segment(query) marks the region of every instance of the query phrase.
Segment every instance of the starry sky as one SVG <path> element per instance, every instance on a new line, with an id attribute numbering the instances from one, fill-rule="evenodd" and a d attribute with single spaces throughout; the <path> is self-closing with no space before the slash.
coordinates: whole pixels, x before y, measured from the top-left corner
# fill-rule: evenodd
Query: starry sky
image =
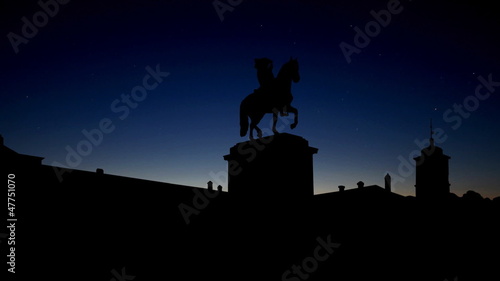
<path id="1" fill-rule="evenodd" d="M 487 197 L 500 196 L 500 128 L 498 111 L 500 104 L 500 21 L 492 4 L 449 1 L 434 2 L 414 0 L 388 1 L 225 0 L 215 1 L 147 0 L 95 1 L 42 0 L 38 1 L 3 1 L 0 8 L 1 19 L 0 133 L 4 136 L 6 145 L 20 153 L 44 157 L 44 164 L 62 166 L 91 171 L 101 167 L 107 173 L 173 183 L 204 187 L 209 180 L 226 188 L 227 163 L 223 159 L 231 146 L 248 139 L 239 136 L 239 102 L 259 86 L 253 64 L 254 58 L 267 57 L 274 61 L 274 74 L 292 56 L 299 60 L 301 81 L 292 86 L 293 104 L 299 111 L 299 125 L 293 131 L 288 127 L 282 131 L 304 137 L 320 151 L 314 157 L 315 193 L 336 191 L 339 184 L 353 189 L 358 181 L 383 186 L 385 173 L 393 176 L 393 192 L 414 196 L 415 173 L 412 159 L 422 147 L 427 146 L 430 133 L 429 122 L 432 117 L 436 142 L 450 157 L 450 190 L 460 196 L 472 189 Z M 269 135 L 271 114 L 262 119 L 260 126 Z"/>

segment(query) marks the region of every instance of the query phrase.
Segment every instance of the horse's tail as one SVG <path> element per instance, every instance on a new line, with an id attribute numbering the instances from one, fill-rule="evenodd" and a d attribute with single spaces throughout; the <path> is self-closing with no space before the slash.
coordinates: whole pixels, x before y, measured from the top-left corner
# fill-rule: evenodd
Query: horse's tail
<path id="1" fill-rule="evenodd" d="M 248 116 L 246 106 L 246 99 L 244 99 L 241 104 L 240 107 L 240 136 L 243 137 L 247 134 L 248 128 L 249 127 Z"/>

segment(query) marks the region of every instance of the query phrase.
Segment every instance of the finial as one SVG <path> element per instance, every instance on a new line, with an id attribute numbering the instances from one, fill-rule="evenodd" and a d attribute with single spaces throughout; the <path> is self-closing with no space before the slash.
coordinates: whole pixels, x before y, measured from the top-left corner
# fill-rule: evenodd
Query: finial
<path id="1" fill-rule="evenodd" d="M 430 145 L 433 146 L 434 146 L 434 141 L 433 136 L 434 132 L 433 130 L 432 117 L 430 120 Z"/>

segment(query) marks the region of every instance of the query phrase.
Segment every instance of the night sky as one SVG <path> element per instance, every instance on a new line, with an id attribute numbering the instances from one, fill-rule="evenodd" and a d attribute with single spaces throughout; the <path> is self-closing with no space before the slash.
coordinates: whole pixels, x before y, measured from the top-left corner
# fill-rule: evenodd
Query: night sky
<path id="1" fill-rule="evenodd" d="M 293 104 L 299 111 L 299 123 L 296 129 L 285 128 L 281 131 L 302 136 L 320 151 L 314 157 L 315 193 L 336 191 L 339 184 L 353 189 L 358 181 L 383 186 L 383 177 L 388 171 L 393 177 L 393 192 L 414 196 L 414 158 L 430 136 L 429 120 L 433 120 L 436 142 L 450 157 L 450 190 L 460 196 L 472 189 L 489 198 L 500 196 L 500 42 L 500 21 L 493 4 L 464 3 L 455 1 L 306 1 L 280 0 L 253 1 L 222 0 L 218 1 L 132 0 L 111 1 L 41 0 L 42 6 L 36 1 L 3 1 L 0 8 L 1 31 L 0 130 L 7 146 L 20 153 L 45 157 L 44 164 L 94 171 L 101 167 L 106 173 L 202 187 L 210 180 L 226 188 L 227 163 L 222 158 L 235 143 L 249 139 L 239 137 L 239 105 L 242 99 L 259 86 L 253 64 L 254 58 L 267 57 L 274 61 L 274 74 L 292 56 L 299 60 L 301 81 L 292 85 Z M 269 135 L 271 114 L 262 119 L 260 127 Z M 81 152 L 79 157 L 68 157 L 68 151 Z"/>

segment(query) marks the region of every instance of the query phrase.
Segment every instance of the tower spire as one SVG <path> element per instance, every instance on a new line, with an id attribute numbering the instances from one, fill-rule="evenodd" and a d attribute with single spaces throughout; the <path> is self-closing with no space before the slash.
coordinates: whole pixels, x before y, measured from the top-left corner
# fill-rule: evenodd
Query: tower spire
<path id="1" fill-rule="evenodd" d="M 434 144 L 434 141 L 433 136 L 434 132 L 433 130 L 432 117 L 430 120 L 430 144 L 433 148 Z"/>

